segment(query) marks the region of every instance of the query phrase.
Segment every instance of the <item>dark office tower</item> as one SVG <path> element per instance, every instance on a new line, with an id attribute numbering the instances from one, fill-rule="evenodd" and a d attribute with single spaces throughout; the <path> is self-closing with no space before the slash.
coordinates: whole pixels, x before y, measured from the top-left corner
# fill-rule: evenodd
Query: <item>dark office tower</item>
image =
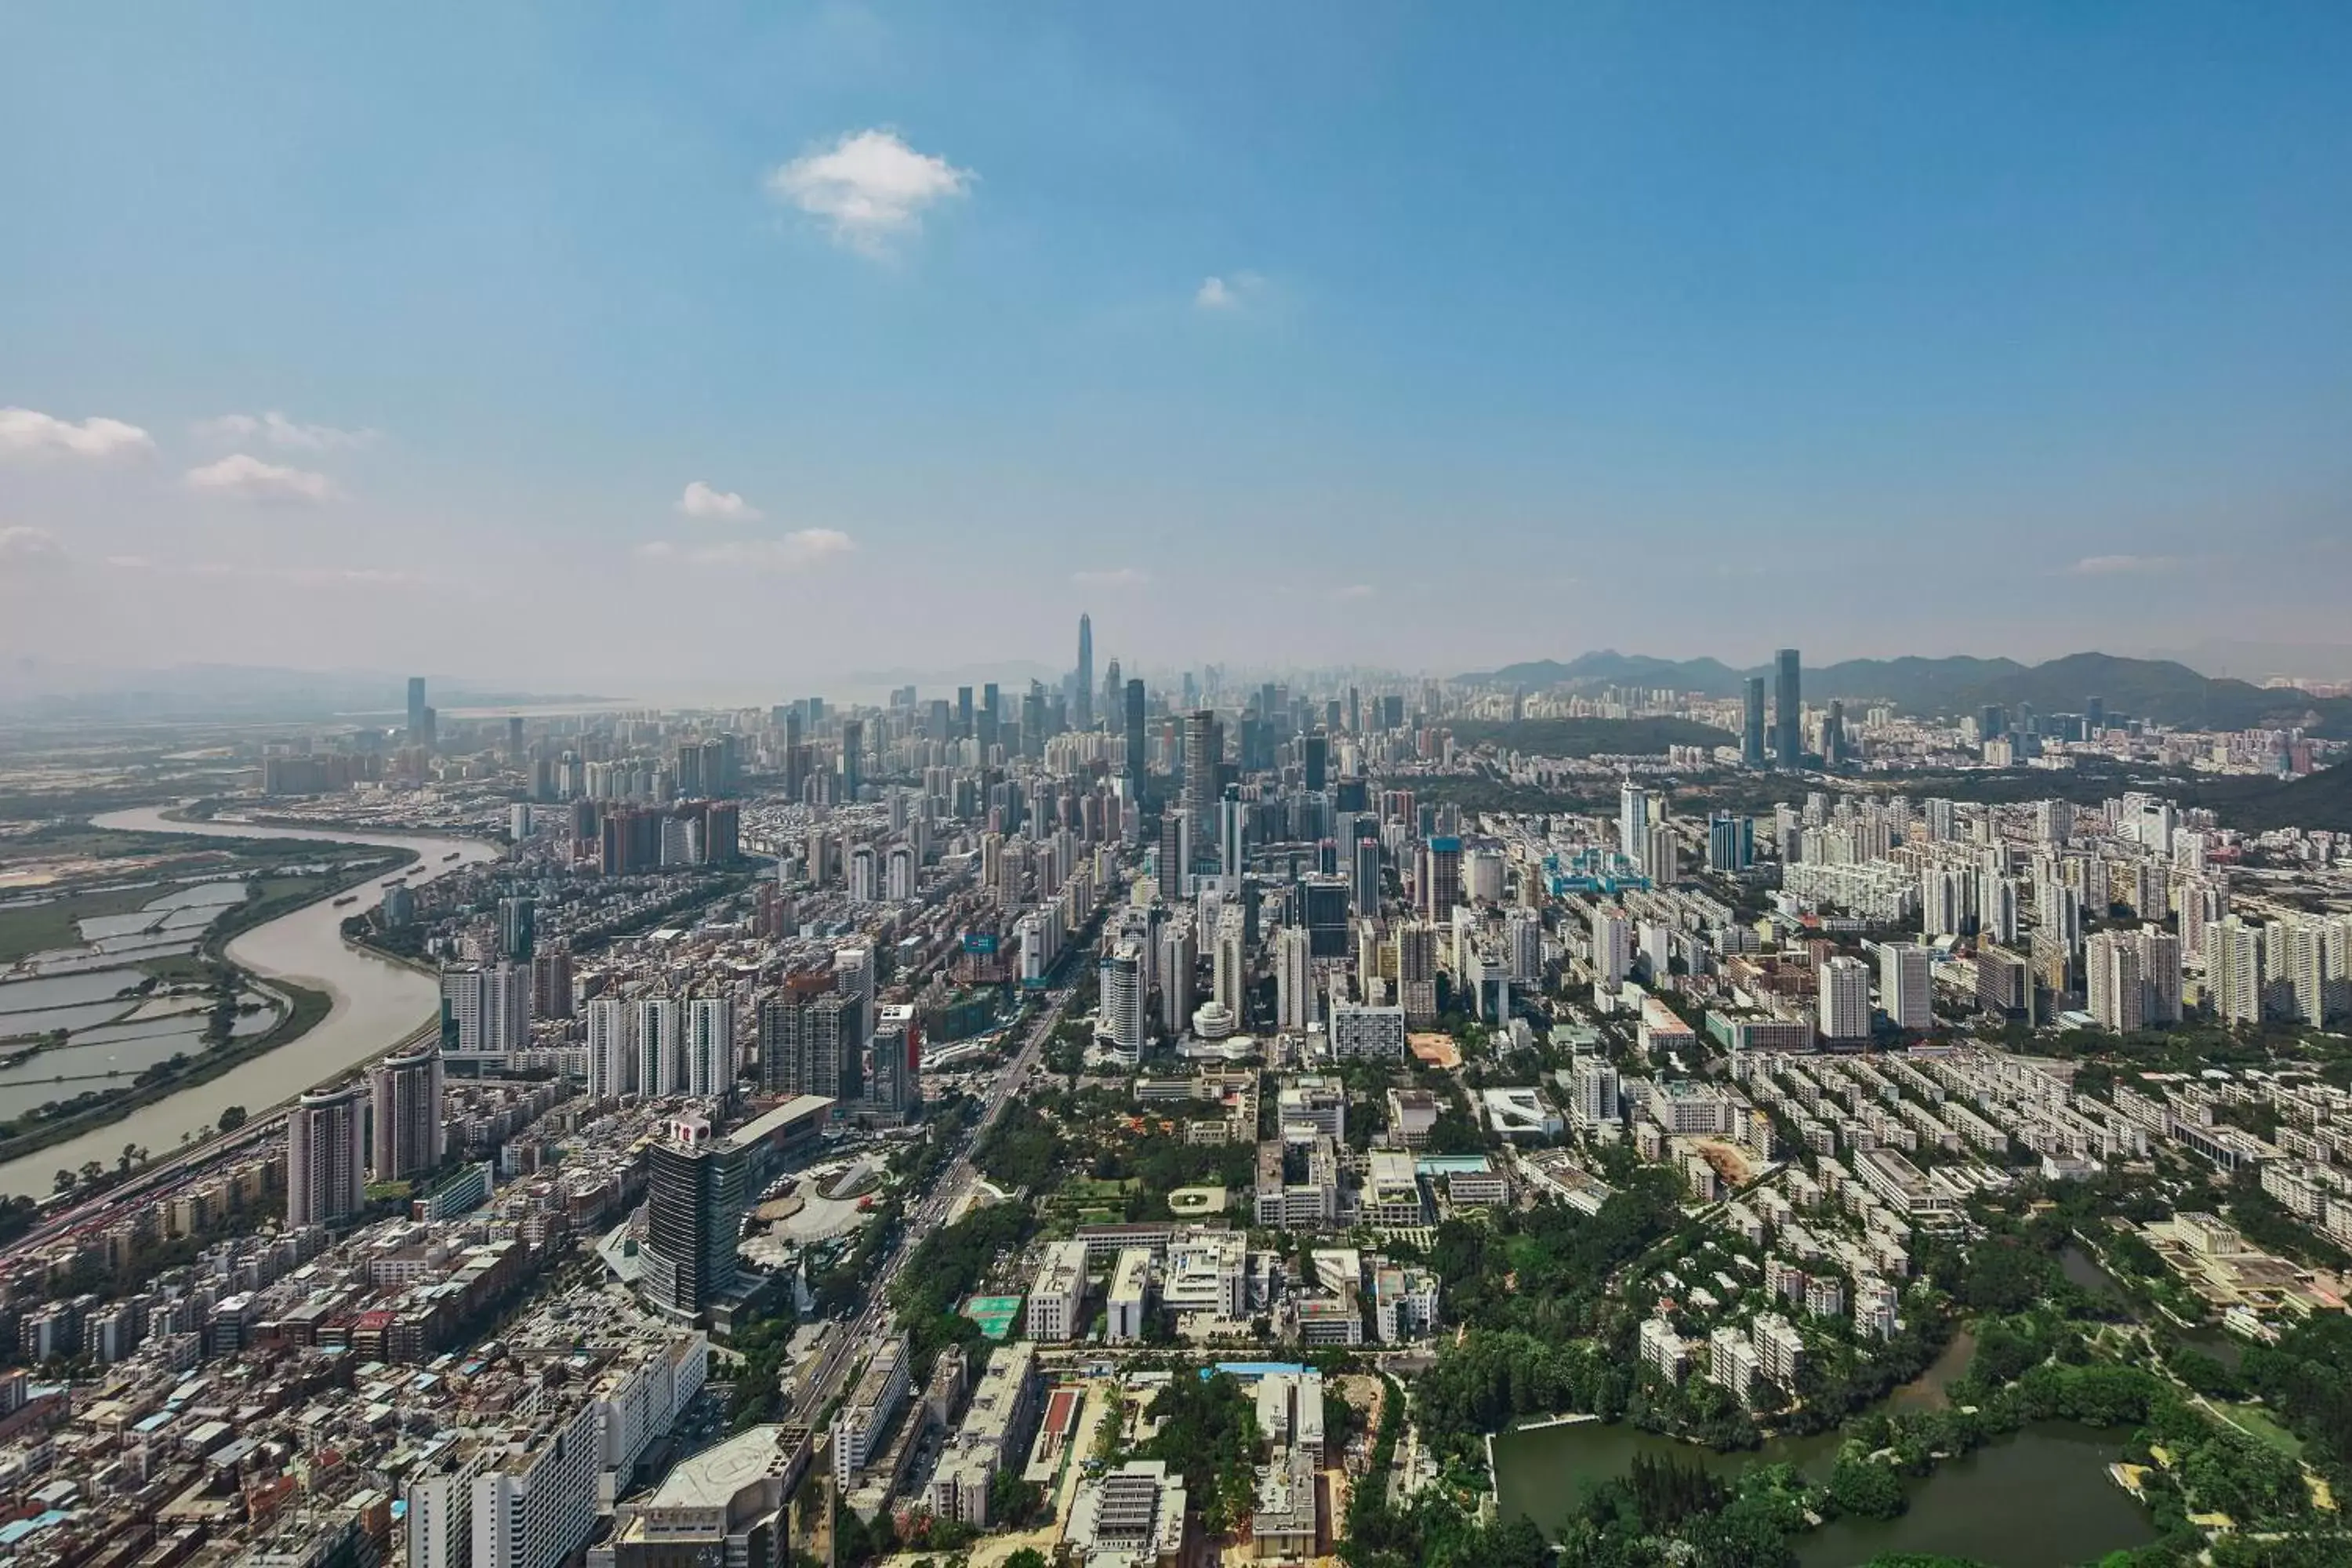
<path id="1" fill-rule="evenodd" d="M 1351 890 L 1350 879 L 1318 874 L 1304 879 L 1300 885 L 1303 922 L 1308 931 L 1310 957 L 1339 960 L 1348 957 Z"/>
<path id="2" fill-rule="evenodd" d="M 509 762 L 520 763 L 525 759 L 525 721 L 520 716 L 515 716 L 509 719 L 507 724 L 507 754 Z"/>
<path id="3" fill-rule="evenodd" d="M 1093 647 L 1090 616 L 1082 613 L 1078 626 L 1077 660 L 1071 721 L 1075 728 L 1082 731 L 1093 727 Z"/>
<path id="4" fill-rule="evenodd" d="M 1390 694 L 1381 698 L 1381 728 L 1392 731 L 1400 729 L 1403 726 L 1403 697 L 1400 694 Z"/>
<path id="5" fill-rule="evenodd" d="M 1185 724 L 1182 804 L 1198 833 L 1200 825 L 1214 824 L 1219 792 L 1219 767 L 1223 754 L 1221 727 L 1214 712 L 1202 709 L 1191 714 Z"/>
<path id="6" fill-rule="evenodd" d="M 732 794 L 735 753 L 734 737 L 728 735 L 703 742 L 701 748 L 701 770 L 704 795 L 715 797 Z"/>
<path id="7" fill-rule="evenodd" d="M 1442 923 L 1449 919 L 1452 910 L 1462 902 L 1462 846 L 1458 836 L 1433 836 L 1424 844 L 1419 889 L 1422 917 Z"/>
<path id="8" fill-rule="evenodd" d="M 1752 676 L 1746 679 L 1742 737 L 1742 766 L 1753 770 L 1760 770 L 1766 766 L 1766 682 L 1762 676 Z"/>
<path id="9" fill-rule="evenodd" d="M 857 799 L 862 778 L 863 758 L 863 724 L 859 720 L 844 720 L 841 728 L 841 770 L 842 799 L 845 804 L 854 804 Z"/>
<path id="10" fill-rule="evenodd" d="M 1799 649 L 1783 647 L 1776 654 L 1775 741 L 1776 762 L 1781 769 L 1795 769 L 1802 766 L 1802 740 L 1801 665 Z"/>
<path id="11" fill-rule="evenodd" d="M 736 1250 L 745 1198 L 748 1149 L 715 1137 L 707 1122 L 684 1118 L 648 1151 L 649 1179 L 646 1237 L 640 1252 L 647 1297 L 656 1309 L 681 1321 L 697 1321 L 734 1283 L 737 1271 Z"/>
<path id="12" fill-rule="evenodd" d="M 1304 738 L 1304 763 L 1305 788 L 1311 792 L 1320 792 L 1327 787 L 1329 738 L 1323 734 L 1314 734 Z"/>
<path id="13" fill-rule="evenodd" d="M 959 687 L 956 701 L 956 738 L 969 738 L 973 732 L 974 718 L 973 689 L 969 685 Z"/>
<path id="14" fill-rule="evenodd" d="M 1124 692 L 1126 753 L 1126 772 L 1132 795 L 1139 799 L 1146 768 L 1146 694 L 1144 682 L 1139 679 L 1131 679 L 1126 682 Z"/>
<path id="15" fill-rule="evenodd" d="M 1377 917 L 1381 904 L 1381 841 L 1375 837 L 1359 837 L 1351 847 L 1350 889 L 1354 913 L 1366 918 Z"/>
<path id="16" fill-rule="evenodd" d="M 1163 812 L 1160 819 L 1156 868 L 1158 890 L 1163 899 L 1172 903 L 1183 895 L 1183 879 L 1187 870 L 1189 827 L 1187 816 L 1181 808 L 1172 808 Z"/>
<path id="17" fill-rule="evenodd" d="M 1324 715 L 1324 728 L 1328 735 L 1340 732 L 1345 714 L 1342 702 L 1335 698 L 1327 701 Z"/>
<path id="18" fill-rule="evenodd" d="M 407 706 L 406 720 L 407 738 L 411 743 L 421 743 L 425 740 L 426 719 L 426 683 L 425 678 L 412 677 L 407 679 Z"/>
<path id="19" fill-rule="evenodd" d="M 1844 718 L 1842 700 L 1832 700 L 1830 704 L 1824 725 L 1822 749 L 1826 765 L 1833 770 L 1841 766 L 1845 760 Z"/>
<path id="20" fill-rule="evenodd" d="M 538 1018 L 568 1019 L 574 1016 L 572 955 L 567 946 L 560 942 L 547 951 L 536 952 L 531 961 L 531 985 L 533 1017 Z"/>
<path id="21" fill-rule="evenodd" d="M 796 706 L 787 710 L 782 728 L 783 747 L 787 753 L 803 744 L 805 732 L 805 721 L 803 712 Z"/>
<path id="22" fill-rule="evenodd" d="M 858 997 L 837 992 L 820 996 L 809 1008 L 804 1024 L 813 1087 L 807 1091 L 828 1096 L 846 1103 L 864 1098 L 863 1047 L 866 1035 L 863 1005 Z"/>
<path id="23" fill-rule="evenodd" d="M 2103 731 L 2105 725 L 2105 713 L 2104 697 L 2100 695 L 2092 695 L 2085 700 L 2085 729 L 2095 735 Z"/>
<path id="24" fill-rule="evenodd" d="M 395 1182 L 436 1170 L 443 1156 L 444 1069 L 437 1041 L 430 1040 L 384 1058 L 369 1070 L 372 1129 L 371 1172 L 379 1182 Z"/>
<path id="25" fill-rule="evenodd" d="M 1979 722 L 1979 741 L 1988 742 L 2000 737 L 2006 732 L 2006 715 L 2001 706 L 1997 704 L 1988 704 L 1980 709 Z"/>
<path id="26" fill-rule="evenodd" d="M 1002 721 L 999 686 L 993 682 L 983 685 L 982 707 L 977 716 L 975 735 L 981 749 L 981 761 L 985 765 L 990 749 L 997 744 Z"/>
<path id="27" fill-rule="evenodd" d="M 1023 700 L 1021 728 L 1022 753 L 1027 757 L 1041 756 L 1045 731 L 1045 696 L 1042 683 L 1033 680 Z"/>
<path id="28" fill-rule="evenodd" d="M 813 1075 L 807 1057 L 807 1005 L 787 994 L 762 997 L 756 1010 L 757 1070 L 761 1093 L 769 1096 L 796 1096 L 811 1092 Z"/>
<path id="29" fill-rule="evenodd" d="M 1348 690 L 1346 718 L 1347 730 L 1352 734 L 1361 734 L 1360 718 L 1361 712 L 1360 693 L 1356 687 L 1350 686 Z"/>
<path id="30" fill-rule="evenodd" d="M 1247 773 L 1270 766 L 1270 762 L 1264 760 L 1264 754 L 1272 752 L 1264 720 L 1245 711 L 1239 721 L 1238 749 L 1238 765 L 1241 773 Z"/>
<path id="31" fill-rule="evenodd" d="M 935 742 L 942 742 L 950 737 L 951 723 L 951 708 L 947 699 L 930 699 L 925 727 L 926 737 Z"/>
<path id="32" fill-rule="evenodd" d="M 681 799 L 698 798 L 705 794 L 702 749 L 697 743 L 687 743 L 677 747 L 674 766 L 677 795 Z"/>
<path id="33" fill-rule="evenodd" d="M 506 957 L 519 963 L 530 962 L 535 943 L 535 900 L 528 896 L 504 897 L 499 903 L 499 927 L 502 952 Z"/>

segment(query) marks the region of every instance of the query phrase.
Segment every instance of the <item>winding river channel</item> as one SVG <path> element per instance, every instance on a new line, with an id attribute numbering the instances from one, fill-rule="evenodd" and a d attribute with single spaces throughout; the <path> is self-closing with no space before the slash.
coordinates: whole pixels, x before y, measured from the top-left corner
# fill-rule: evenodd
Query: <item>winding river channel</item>
<path id="1" fill-rule="evenodd" d="M 371 1058 L 431 1019 L 438 1004 L 438 989 L 430 976 L 346 945 L 341 935 L 341 921 L 358 906 L 335 907 L 331 893 L 231 939 L 225 952 L 232 962 L 263 980 L 283 980 L 327 994 L 333 1003 L 328 1016 L 298 1038 L 211 1079 L 136 1110 L 79 1137 L 0 1165 L 0 1194 L 44 1195 L 51 1190 L 55 1173 L 95 1160 L 111 1167 L 127 1143 L 138 1143 L 160 1154 L 178 1146 L 183 1133 L 206 1130 L 232 1104 L 257 1114 Z M 98 816 L 92 825 L 104 829 L 220 837 L 311 840 L 415 850 L 420 858 L 407 880 L 413 887 L 499 854 L 496 847 L 474 839 L 303 828 L 254 823 L 173 821 L 155 807 Z M 375 887 L 359 889 L 362 905 L 373 901 Z"/>

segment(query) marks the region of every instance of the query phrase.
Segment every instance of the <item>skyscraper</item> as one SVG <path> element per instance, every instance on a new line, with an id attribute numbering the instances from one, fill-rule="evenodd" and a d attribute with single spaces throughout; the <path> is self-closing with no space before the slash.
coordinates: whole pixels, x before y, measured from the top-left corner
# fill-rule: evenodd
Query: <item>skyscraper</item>
<path id="1" fill-rule="evenodd" d="M 407 738 L 411 744 L 423 743 L 425 738 L 427 707 L 425 678 L 409 677 L 407 682 L 407 704 L 406 720 Z"/>
<path id="2" fill-rule="evenodd" d="M 1742 766 L 1759 771 L 1766 766 L 1766 685 L 1763 676 L 1752 676 L 1746 679 L 1742 739 Z"/>
<path id="3" fill-rule="evenodd" d="M 687 1047 L 688 1092 L 698 1099 L 720 1099 L 730 1093 L 735 1075 L 732 1005 L 724 996 L 695 998 L 688 1003 Z"/>
<path id="4" fill-rule="evenodd" d="M 364 1203 L 362 1127 L 363 1084 L 355 1080 L 338 1088 L 310 1091 L 302 1095 L 288 1121 L 288 1226 L 332 1225 L 357 1217 Z"/>
<path id="5" fill-rule="evenodd" d="M 369 1084 L 373 1126 L 371 1169 L 377 1181 L 392 1182 L 430 1173 L 439 1165 L 443 1153 L 444 1071 L 437 1040 L 429 1038 L 415 1047 L 388 1056 L 369 1070 Z"/>
<path id="6" fill-rule="evenodd" d="M 733 1142 L 714 1137 L 708 1121 L 682 1116 L 650 1150 L 646 1234 L 639 1254 L 644 1266 L 641 1278 L 651 1303 L 668 1316 L 689 1322 L 702 1318 L 712 1300 L 733 1286 L 737 1272 L 736 1249 L 745 1196 L 748 1151 Z"/>
<path id="7" fill-rule="evenodd" d="M 1929 954 L 1927 948 L 1915 943 L 1887 942 L 1880 947 L 1880 993 L 1885 1012 L 1896 1026 L 1909 1033 L 1926 1032 L 1933 1024 Z"/>
<path id="8" fill-rule="evenodd" d="M 1073 694 L 1072 723 L 1076 730 L 1084 731 L 1093 728 L 1094 668 L 1090 616 L 1083 612 L 1079 619 L 1076 689 Z"/>
<path id="9" fill-rule="evenodd" d="M 1871 1034 L 1870 981 L 1868 968 L 1860 958 L 1842 954 L 1827 959 L 1819 971 L 1819 1028 L 1827 1040 L 1844 1043 L 1865 1042 Z"/>
<path id="10" fill-rule="evenodd" d="M 1795 648 L 1782 648 L 1776 655 L 1777 685 L 1774 715 L 1776 763 L 1782 769 L 1796 769 L 1802 764 L 1801 688 L 1800 651 Z"/>
<path id="11" fill-rule="evenodd" d="M 1146 694 L 1144 682 L 1139 678 L 1127 680 L 1124 693 L 1126 747 L 1126 771 L 1131 795 L 1140 800 L 1146 766 Z"/>
<path id="12" fill-rule="evenodd" d="M 1184 763 L 1183 805 L 1197 833 L 1202 826 L 1216 822 L 1215 808 L 1220 794 L 1218 775 L 1223 756 L 1222 728 L 1213 711 L 1203 710 L 1193 712 L 1187 720 L 1184 739 Z"/>

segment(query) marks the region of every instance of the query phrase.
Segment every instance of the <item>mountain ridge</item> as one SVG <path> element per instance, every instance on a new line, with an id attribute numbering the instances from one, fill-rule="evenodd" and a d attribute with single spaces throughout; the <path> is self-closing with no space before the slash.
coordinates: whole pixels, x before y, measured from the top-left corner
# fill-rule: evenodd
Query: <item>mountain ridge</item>
<path id="1" fill-rule="evenodd" d="M 2011 710 L 2027 703 L 2042 713 L 2081 712 L 2093 695 L 2101 698 L 2110 717 L 2137 717 L 2174 726 L 2226 729 L 2298 725 L 2329 736 L 2352 736 L 2352 699 L 2315 697 L 2295 688 L 2264 688 L 2236 679 L 2210 678 L 2177 661 L 2131 658 L 2090 650 L 2030 665 L 2005 658 L 1910 657 L 1842 661 L 1803 670 L 1803 692 L 1807 700 L 1885 701 L 1907 712 L 1956 717 L 1995 703 Z M 1769 664 L 1740 670 L 1712 658 L 1678 661 L 1603 649 L 1569 660 L 1536 659 L 1455 678 L 1465 683 L 1527 687 L 1647 685 L 1726 699 L 1740 696 L 1747 677 L 1765 677 L 1769 701 L 1775 672 Z"/>

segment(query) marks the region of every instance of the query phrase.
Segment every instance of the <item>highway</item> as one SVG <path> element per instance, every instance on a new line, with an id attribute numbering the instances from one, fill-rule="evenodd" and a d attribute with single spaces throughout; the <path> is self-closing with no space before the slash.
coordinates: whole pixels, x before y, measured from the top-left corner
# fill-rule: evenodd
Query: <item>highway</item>
<path id="1" fill-rule="evenodd" d="M 924 1238 L 941 1225 L 978 1178 L 971 1155 L 1006 1106 L 1024 1087 L 1074 992 L 1066 988 L 1048 992 L 1045 1008 L 1032 1026 L 1024 1043 L 997 1080 L 956 1160 L 935 1184 L 931 1193 L 907 1207 L 898 1239 L 880 1264 L 859 1315 L 845 1329 L 791 1412 L 791 1420 L 811 1423 L 843 1389 L 849 1373 L 890 1315 L 888 1291 L 898 1272 Z"/>

